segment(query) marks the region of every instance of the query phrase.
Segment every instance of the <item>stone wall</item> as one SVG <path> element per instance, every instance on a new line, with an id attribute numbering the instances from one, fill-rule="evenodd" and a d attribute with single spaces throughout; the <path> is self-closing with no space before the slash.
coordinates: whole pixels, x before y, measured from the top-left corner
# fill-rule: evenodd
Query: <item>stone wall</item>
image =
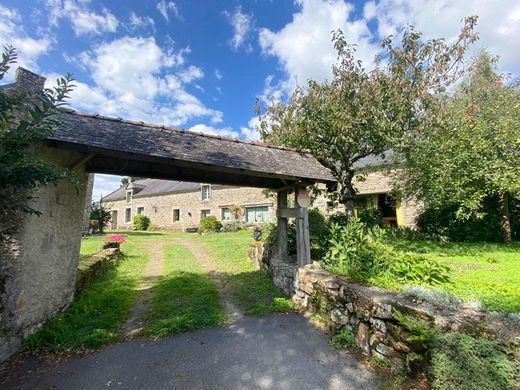
<path id="1" fill-rule="evenodd" d="M 221 220 L 221 208 L 236 204 L 246 207 L 261 206 L 267 206 L 269 211 L 269 220 L 273 223 L 276 219 L 276 213 L 272 199 L 266 198 L 261 189 L 245 187 L 212 186 L 209 200 L 202 201 L 200 191 L 192 191 L 144 197 L 134 196 L 129 204 L 126 199 L 110 202 L 103 202 L 103 206 L 111 211 L 117 210 L 117 229 L 130 229 L 133 221 L 125 222 L 125 209 L 129 207 L 132 209 L 132 218 L 137 212 L 137 207 L 144 207 L 144 214 L 150 218 L 152 224 L 162 229 L 181 230 L 198 227 L 202 210 L 210 210 L 210 214 Z M 180 221 L 173 222 L 173 209 L 180 209 Z"/>
<path id="2" fill-rule="evenodd" d="M 81 260 L 78 269 L 78 275 L 76 285 L 76 294 L 88 288 L 94 280 L 109 269 L 116 261 L 119 258 L 120 252 L 118 248 L 107 248 L 99 251 Z"/>
<path id="3" fill-rule="evenodd" d="M 45 321 L 67 306 L 71 301 L 75 291 L 85 197 L 85 190 L 88 177 L 82 167 L 75 171 L 80 186 L 75 186 L 66 181 L 44 187 L 36 192 L 32 201 L 32 207 L 41 212 L 41 216 L 31 215 L 20 216 L 16 233 L 10 236 L 0 252 L 0 362 L 19 348 L 22 338 L 37 330 Z M 69 168 L 83 156 L 77 153 L 45 147 L 40 152 L 41 158 Z"/>
<path id="4" fill-rule="evenodd" d="M 409 339 L 410 331 L 392 316 L 397 311 L 421 321 L 428 327 L 446 332 L 459 331 L 475 336 L 484 336 L 497 339 L 501 343 L 508 347 L 520 338 L 520 328 L 514 323 L 499 315 L 480 312 L 468 309 L 449 309 L 437 307 L 427 302 L 420 302 L 404 295 L 375 287 L 352 283 L 345 279 L 309 265 L 298 270 L 298 287 L 293 298 L 302 310 L 315 314 L 319 314 L 333 332 L 345 328 L 352 332 L 358 345 L 364 352 L 390 362 L 395 366 L 414 370 L 413 365 L 417 363 L 416 356 L 425 353 L 424 346 Z"/>

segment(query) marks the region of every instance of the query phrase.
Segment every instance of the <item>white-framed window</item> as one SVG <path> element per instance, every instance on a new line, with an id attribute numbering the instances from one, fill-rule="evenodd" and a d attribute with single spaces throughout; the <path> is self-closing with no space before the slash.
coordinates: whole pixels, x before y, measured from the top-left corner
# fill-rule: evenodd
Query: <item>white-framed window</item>
<path id="1" fill-rule="evenodd" d="M 229 208 L 225 207 L 221 209 L 221 220 L 223 221 L 227 221 L 231 220 L 231 212 Z"/>
<path id="2" fill-rule="evenodd" d="M 130 223 L 131 221 L 132 211 L 131 213 L 131 208 L 126 208 L 125 211 L 125 223 Z"/>
<path id="3" fill-rule="evenodd" d="M 269 211 L 268 206 L 260 206 L 256 207 L 246 207 L 245 213 L 246 215 L 246 222 L 249 223 L 265 223 L 269 222 Z"/>
<path id="4" fill-rule="evenodd" d="M 207 209 L 203 210 L 201 210 L 201 219 L 206 218 L 211 215 L 211 210 Z"/>
<path id="5" fill-rule="evenodd" d="M 177 222 L 180 221 L 180 209 L 176 208 L 174 208 L 172 212 L 172 220 L 173 222 Z"/>
<path id="6" fill-rule="evenodd" d="M 138 215 L 144 215 L 144 210 L 145 210 L 144 206 L 140 206 L 139 208 L 138 206 L 136 211 Z"/>
<path id="7" fill-rule="evenodd" d="M 126 193 L 126 203 L 131 203 L 132 199 L 132 192 L 134 191 L 130 190 L 127 190 Z"/>
<path id="8" fill-rule="evenodd" d="M 210 185 L 201 185 L 201 199 L 202 201 L 206 201 L 210 199 Z"/>

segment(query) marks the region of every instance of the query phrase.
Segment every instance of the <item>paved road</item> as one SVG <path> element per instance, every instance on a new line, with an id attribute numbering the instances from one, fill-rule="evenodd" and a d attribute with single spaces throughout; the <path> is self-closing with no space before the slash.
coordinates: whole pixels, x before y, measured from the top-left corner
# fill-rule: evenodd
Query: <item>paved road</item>
<path id="1" fill-rule="evenodd" d="M 174 337 L 156 340 L 144 339 L 135 339 L 118 344 L 80 358 L 75 358 L 56 364 L 48 364 L 42 367 L 28 367 L 27 363 L 23 365 L 25 370 L 44 371 L 26 378 L 14 388 L 29 389 L 149 389 L 357 389 L 377 389 L 377 376 L 344 352 L 334 350 L 328 344 L 328 337 L 313 328 L 306 318 L 296 314 L 283 315 L 273 315 L 260 318 L 246 318 L 224 327 L 207 329 Z M 21 377 L 13 372 L 12 377 Z"/>

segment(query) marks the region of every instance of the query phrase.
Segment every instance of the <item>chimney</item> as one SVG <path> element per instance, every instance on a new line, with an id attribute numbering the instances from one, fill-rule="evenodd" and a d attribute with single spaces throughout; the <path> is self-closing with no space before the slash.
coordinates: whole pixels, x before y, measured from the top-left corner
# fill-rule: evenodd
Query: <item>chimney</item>
<path id="1" fill-rule="evenodd" d="M 40 92 L 44 89 L 44 85 L 46 80 L 47 79 L 22 67 L 18 67 L 16 71 L 15 78 L 15 89 L 20 92 L 35 93 Z"/>

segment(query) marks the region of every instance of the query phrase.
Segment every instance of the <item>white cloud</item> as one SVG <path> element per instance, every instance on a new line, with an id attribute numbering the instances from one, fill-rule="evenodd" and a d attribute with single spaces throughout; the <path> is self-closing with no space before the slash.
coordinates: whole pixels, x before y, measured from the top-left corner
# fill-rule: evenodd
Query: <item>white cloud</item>
<path id="1" fill-rule="evenodd" d="M 165 0 L 161 0 L 158 4 L 157 2 L 157 8 L 166 21 L 169 21 L 169 14 L 172 13 L 176 18 L 180 19 L 180 14 L 177 7 L 175 3 L 171 1 L 167 2 Z"/>
<path id="2" fill-rule="evenodd" d="M 357 45 L 357 55 L 367 68 L 372 67 L 374 55 L 379 51 L 379 43 L 382 38 L 390 34 L 398 36 L 406 24 L 412 24 L 428 38 L 444 37 L 449 41 L 455 39 L 460 31 L 463 17 L 479 14 L 479 21 L 476 29 L 480 35 L 480 39 L 475 45 L 470 54 L 483 47 L 500 56 L 499 71 L 512 73 L 517 76 L 520 74 L 520 52 L 517 47 L 520 34 L 520 3 L 507 0 L 488 1 L 462 0 L 373 0 L 368 2 L 358 11 L 362 11 L 362 16 L 355 15 L 353 3 L 342 0 L 295 0 L 298 10 L 292 15 L 292 20 L 279 30 L 275 31 L 265 28 L 259 30 L 259 40 L 263 53 L 277 58 L 285 73 L 285 78 L 278 80 L 268 76 L 262 95 L 263 99 L 274 94 L 276 99 L 293 90 L 297 82 L 304 85 L 309 78 L 321 81 L 331 77 L 331 66 L 336 60 L 336 53 L 331 42 L 331 30 L 342 29 L 347 41 Z M 370 31 L 369 23 L 377 25 L 375 31 Z"/>
<path id="3" fill-rule="evenodd" d="M 223 116 L 222 112 L 207 107 L 196 97 L 186 91 L 185 85 L 204 76 L 202 70 L 194 66 L 183 68 L 185 49 L 176 52 L 172 49 L 166 50 L 159 47 L 153 38 L 122 37 L 116 40 L 99 45 L 91 51 L 76 56 L 89 73 L 95 84 L 89 85 L 80 80 L 72 94 L 71 105 L 79 110 L 153 123 L 159 123 L 171 126 L 182 126 L 191 119 L 205 117 L 213 123 L 221 123 Z"/>
<path id="4" fill-rule="evenodd" d="M 47 0 L 47 6 L 49 10 L 49 21 L 52 26 L 56 26 L 61 18 L 68 19 L 71 24 L 76 36 L 95 34 L 99 35 L 108 32 L 114 32 L 117 30 L 119 23 L 118 19 L 105 7 L 101 8 L 101 13 L 97 13 L 87 7 L 88 1 L 76 0 Z"/>
<path id="5" fill-rule="evenodd" d="M 239 138 L 239 133 L 228 127 L 222 128 L 217 128 L 203 124 L 198 124 L 189 128 L 189 131 L 202 133 L 219 136 L 230 138 Z"/>
<path id="6" fill-rule="evenodd" d="M 253 20 L 252 15 L 246 14 L 242 12 L 241 5 L 235 8 L 233 13 L 226 11 L 224 13 L 228 19 L 233 29 L 233 36 L 229 43 L 232 48 L 236 50 L 244 46 L 247 53 L 248 52 L 252 52 L 252 48 L 251 44 L 248 44 L 247 41 L 252 31 L 253 27 Z"/>
<path id="7" fill-rule="evenodd" d="M 195 80 L 198 80 L 204 77 L 204 74 L 201 68 L 191 65 L 188 68 L 178 73 L 181 80 L 185 83 L 190 83 Z"/>
<path id="8" fill-rule="evenodd" d="M 145 29 L 149 27 L 150 27 L 153 32 L 155 32 L 155 22 L 151 17 L 147 16 L 141 16 L 143 17 L 138 16 L 135 12 L 131 12 L 129 18 L 129 26 L 132 31 L 138 29 Z"/>
<path id="9" fill-rule="evenodd" d="M 257 129 L 257 127 L 259 124 L 259 119 L 258 117 L 254 117 L 249 120 L 247 127 L 242 127 L 241 130 L 241 134 L 243 139 L 250 141 L 256 141 L 260 140 L 260 135 Z"/>
<path id="10" fill-rule="evenodd" d="M 18 66 L 22 66 L 31 70 L 36 71 L 39 69 L 36 62 L 39 57 L 49 52 L 52 45 L 52 40 L 48 37 L 34 38 L 29 36 L 23 28 L 21 18 L 17 10 L 0 5 L 0 42 L 4 45 L 10 45 L 16 48 L 18 56 L 17 66 L 13 66 L 4 80 L 8 82 L 12 81 L 14 77 L 14 69 Z"/>
<path id="11" fill-rule="evenodd" d="M 221 80 L 223 77 L 223 76 L 220 70 L 219 69 L 215 69 L 214 74 L 214 75 L 217 80 Z"/>

